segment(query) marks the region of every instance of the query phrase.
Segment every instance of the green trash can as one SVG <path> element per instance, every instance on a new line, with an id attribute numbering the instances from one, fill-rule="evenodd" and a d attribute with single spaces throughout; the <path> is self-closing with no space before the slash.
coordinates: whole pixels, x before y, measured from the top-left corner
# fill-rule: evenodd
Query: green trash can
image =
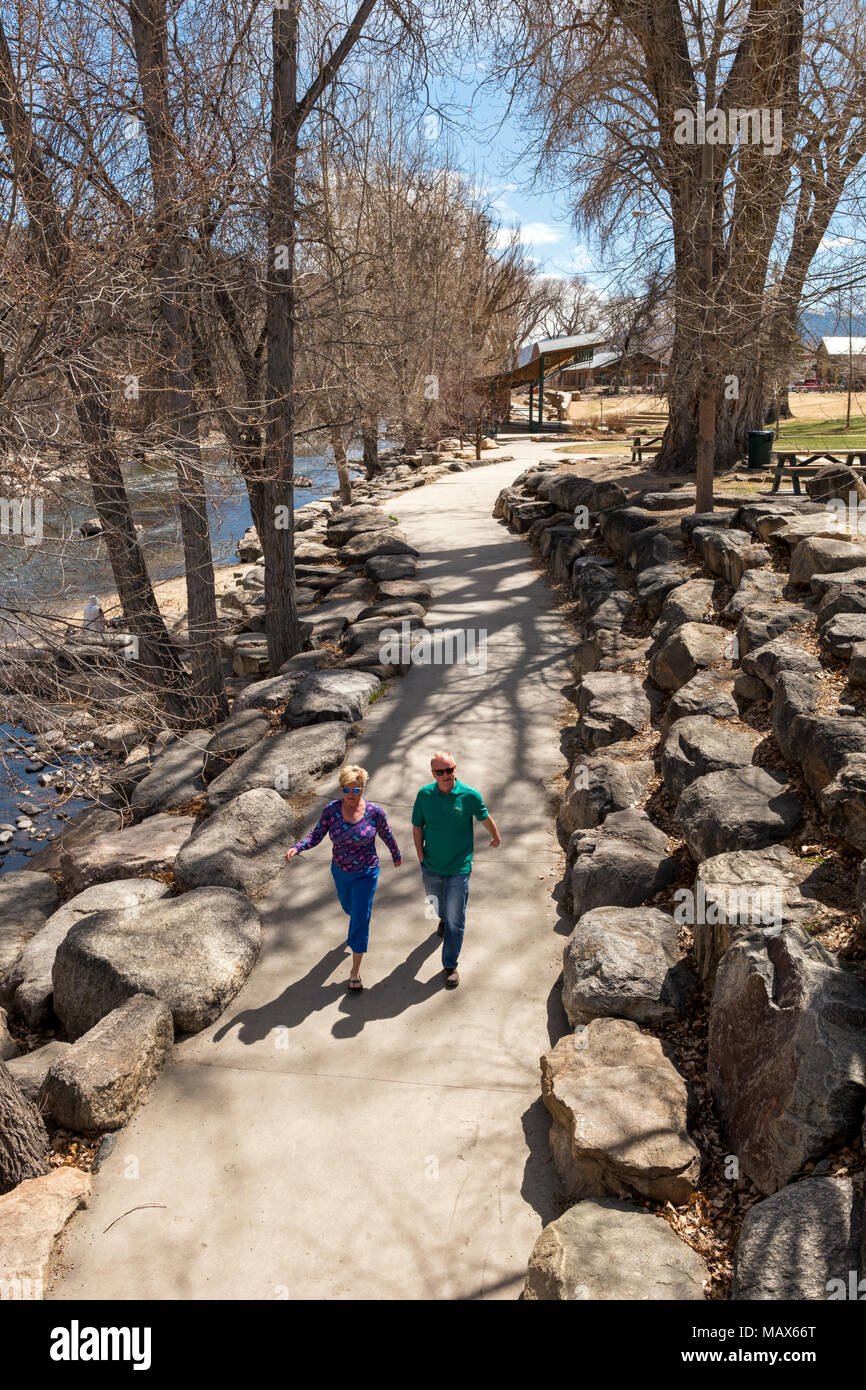
<path id="1" fill-rule="evenodd" d="M 748 469 L 769 469 L 771 464 L 772 447 L 776 432 L 772 430 L 749 430 L 748 435 Z"/>

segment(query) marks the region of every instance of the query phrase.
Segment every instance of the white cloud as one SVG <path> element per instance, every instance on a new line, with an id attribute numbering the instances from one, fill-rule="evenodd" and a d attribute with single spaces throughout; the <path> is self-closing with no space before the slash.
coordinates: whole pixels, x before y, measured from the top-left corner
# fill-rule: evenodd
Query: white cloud
<path id="1" fill-rule="evenodd" d="M 563 233 L 549 224 L 542 222 L 530 222 L 517 226 L 517 239 L 521 245 L 534 246 L 552 244 L 561 240 Z M 514 231 L 514 227 L 501 227 L 497 234 L 497 245 L 501 248 L 509 245 Z"/>

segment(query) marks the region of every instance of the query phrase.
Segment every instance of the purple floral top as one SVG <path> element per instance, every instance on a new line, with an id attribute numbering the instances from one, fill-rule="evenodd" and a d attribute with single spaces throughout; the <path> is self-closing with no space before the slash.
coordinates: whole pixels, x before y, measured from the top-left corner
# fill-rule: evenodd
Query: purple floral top
<path id="1" fill-rule="evenodd" d="M 315 827 L 293 847 L 301 852 L 319 844 L 327 831 L 332 841 L 333 860 L 337 867 L 348 873 L 365 872 L 379 862 L 374 839 L 378 833 L 390 851 L 395 864 L 402 863 L 402 855 L 391 831 L 384 811 L 380 806 L 368 802 L 363 817 L 356 824 L 349 823 L 343 817 L 341 800 L 337 799 L 328 804 Z"/>

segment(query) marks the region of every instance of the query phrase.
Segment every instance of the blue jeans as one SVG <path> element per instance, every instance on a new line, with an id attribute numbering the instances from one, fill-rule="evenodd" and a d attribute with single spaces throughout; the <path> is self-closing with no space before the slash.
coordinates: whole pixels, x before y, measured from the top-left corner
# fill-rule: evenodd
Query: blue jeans
<path id="1" fill-rule="evenodd" d="M 368 948 L 370 922 L 373 899 L 378 881 L 379 867 L 378 862 L 373 869 L 361 872 L 349 873 L 342 870 L 332 861 L 331 869 L 341 907 L 349 917 L 348 943 L 349 949 L 356 953 L 365 953 Z"/>
<path id="2" fill-rule="evenodd" d="M 468 898 L 470 874 L 435 874 L 422 865 L 422 871 L 425 893 L 428 899 L 433 901 L 434 909 L 444 924 L 444 938 L 442 956 L 443 968 L 450 970 L 456 968 L 463 942 L 466 908 Z"/>

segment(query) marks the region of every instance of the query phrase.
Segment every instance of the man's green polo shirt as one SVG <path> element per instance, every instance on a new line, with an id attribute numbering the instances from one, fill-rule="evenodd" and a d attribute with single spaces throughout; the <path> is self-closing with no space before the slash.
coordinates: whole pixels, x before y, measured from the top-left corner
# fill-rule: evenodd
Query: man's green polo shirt
<path id="1" fill-rule="evenodd" d="M 466 874 L 471 871 L 474 842 L 473 818 L 480 820 L 487 818 L 489 813 L 479 792 L 456 779 L 453 790 L 447 793 L 440 792 L 435 782 L 423 786 L 418 792 L 414 803 L 411 820 L 413 826 L 424 828 L 424 867 L 434 874 Z"/>

